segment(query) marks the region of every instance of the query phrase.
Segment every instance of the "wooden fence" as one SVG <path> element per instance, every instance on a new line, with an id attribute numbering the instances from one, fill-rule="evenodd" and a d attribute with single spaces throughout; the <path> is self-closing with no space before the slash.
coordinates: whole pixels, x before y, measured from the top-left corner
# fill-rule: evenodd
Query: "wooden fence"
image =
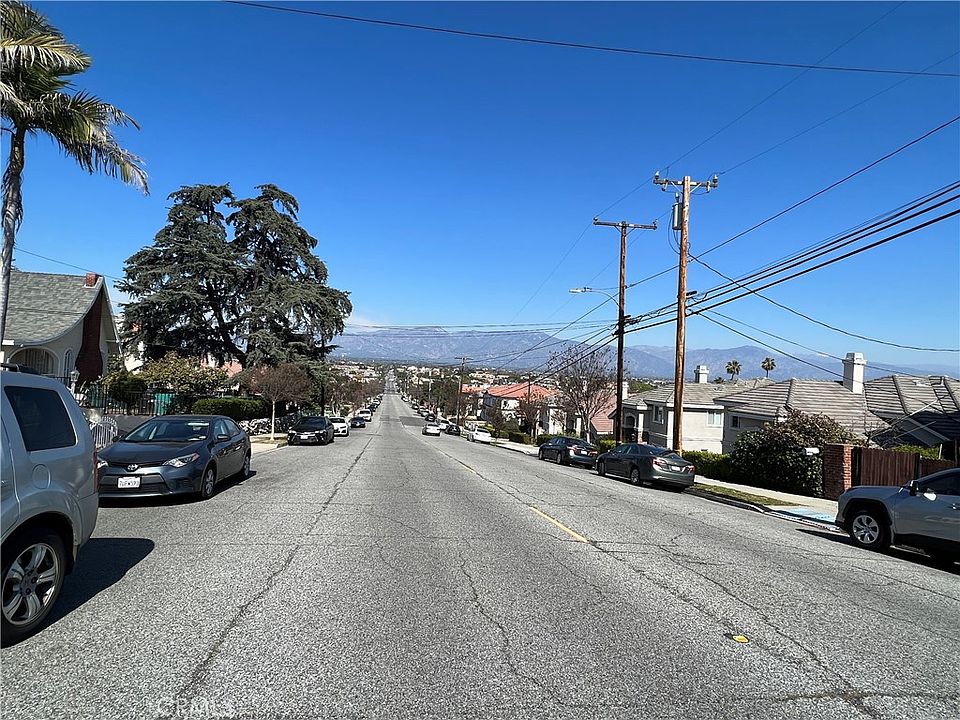
<path id="1" fill-rule="evenodd" d="M 938 471 L 956 467 L 954 462 L 943 460 L 927 459 L 918 454 L 863 447 L 854 447 L 852 454 L 852 469 L 851 478 L 853 486 L 864 485 L 901 486 L 913 480 Z"/>

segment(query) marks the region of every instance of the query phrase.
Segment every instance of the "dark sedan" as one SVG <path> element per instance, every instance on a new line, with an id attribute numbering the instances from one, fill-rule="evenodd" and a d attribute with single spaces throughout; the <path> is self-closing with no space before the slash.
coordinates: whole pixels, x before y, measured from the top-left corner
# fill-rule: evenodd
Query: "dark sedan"
<path id="1" fill-rule="evenodd" d="M 334 441 L 335 427 L 329 419 L 319 416 L 309 416 L 303 418 L 295 425 L 288 430 L 288 445 L 293 445 L 310 443 L 326 445 Z"/>
<path id="2" fill-rule="evenodd" d="M 444 432 L 449 435 L 460 436 L 462 431 L 459 425 L 452 423 L 450 423 L 446 428 Z"/>
<path id="3" fill-rule="evenodd" d="M 659 484 L 682 489 L 693 485 L 695 480 L 695 468 L 693 464 L 683 459 L 673 451 L 667 448 L 644 444 L 629 443 L 618 446 L 609 452 L 601 454 L 596 461 L 597 473 L 602 476 L 608 474 L 628 478 L 632 484 Z"/>
<path id="4" fill-rule="evenodd" d="M 596 447 L 582 439 L 567 437 L 556 437 L 540 446 L 538 456 L 540 460 L 551 460 L 559 464 L 568 465 L 572 464 L 592 468 L 598 456 L 598 451 Z"/>
<path id="5" fill-rule="evenodd" d="M 181 494 L 198 494 L 202 500 L 211 497 L 219 480 L 236 475 L 246 478 L 249 474 L 251 450 L 249 436 L 229 418 L 218 416 L 159 416 L 145 422 L 100 452 L 98 465 L 100 497 L 140 497 Z"/>
<path id="6" fill-rule="evenodd" d="M 366 428 L 366 419 L 361 416 L 355 416 L 350 419 L 350 428 Z"/>

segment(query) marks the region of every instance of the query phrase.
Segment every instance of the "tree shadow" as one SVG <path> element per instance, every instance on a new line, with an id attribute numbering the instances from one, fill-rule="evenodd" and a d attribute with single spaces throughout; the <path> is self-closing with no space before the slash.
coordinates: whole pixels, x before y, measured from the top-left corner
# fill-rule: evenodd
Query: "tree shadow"
<path id="1" fill-rule="evenodd" d="M 960 575 L 960 563 L 955 562 L 951 563 L 935 560 L 921 551 L 902 546 L 896 546 L 888 548 L 882 554 L 889 557 L 938 570 L 955 575 Z M 812 528 L 798 528 L 798 532 L 827 540 L 853 548 L 860 549 L 850 539 L 847 535 L 825 530 L 819 530 Z M 872 552 L 867 549 L 862 552 Z"/>

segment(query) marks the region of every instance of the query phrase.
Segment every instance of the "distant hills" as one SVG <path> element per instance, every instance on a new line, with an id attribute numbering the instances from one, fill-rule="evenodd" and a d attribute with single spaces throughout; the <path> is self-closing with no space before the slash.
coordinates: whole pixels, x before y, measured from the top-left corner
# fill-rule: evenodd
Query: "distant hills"
<path id="1" fill-rule="evenodd" d="M 413 364 L 455 364 L 463 356 L 475 359 L 470 365 L 477 367 L 498 367 L 514 371 L 537 367 L 547 362 L 553 353 L 564 350 L 578 343 L 558 340 L 543 332 L 453 332 L 434 327 L 423 327 L 344 334 L 333 340 L 338 347 L 332 354 L 332 358 Z M 765 357 L 774 357 L 778 366 L 770 375 L 771 379 L 802 378 L 837 379 L 831 372 L 842 374 L 842 363 L 832 358 L 794 353 L 812 366 L 760 347 L 746 345 L 732 348 L 688 349 L 686 353 L 687 377 L 692 377 L 695 365 L 704 364 L 709 368 L 711 380 L 718 376 L 728 377 L 725 372 L 726 362 L 736 359 L 742 366 L 741 379 L 764 376 L 760 364 Z M 670 346 L 634 346 L 626 348 L 625 359 L 628 375 L 632 377 L 672 378 L 674 373 L 674 348 Z M 918 367 L 901 367 L 884 363 L 884 368 L 890 368 L 902 373 L 922 375 L 935 374 L 958 375 L 957 368 L 928 364 Z M 890 370 L 872 367 L 867 355 L 867 379 L 890 374 Z"/>

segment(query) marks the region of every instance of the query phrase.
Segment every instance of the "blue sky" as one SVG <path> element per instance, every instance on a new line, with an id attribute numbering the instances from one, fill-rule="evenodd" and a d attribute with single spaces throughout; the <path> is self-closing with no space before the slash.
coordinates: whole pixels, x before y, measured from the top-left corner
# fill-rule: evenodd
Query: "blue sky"
<path id="1" fill-rule="evenodd" d="M 645 185 L 604 216 L 646 223 L 668 211 L 673 200 L 647 179 L 801 71 L 651 58 L 474 39 L 328 20 L 224 4 L 192 3 L 38 3 L 39 10 L 94 58 L 94 66 L 75 83 L 125 109 L 143 128 L 121 133 L 124 144 L 145 159 L 152 192 L 147 198 L 111 179 L 86 176 L 41 138 L 28 144 L 24 218 L 19 247 L 108 275 L 121 276 L 124 259 L 151 240 L 165 220 L 168 194 L 183 184 L 229 182 L 239 196 L 250 196 L 256 184 L 273 181 L 300 199 L 302 224 L 319 240 L 318 255 L 328 263 L 331 285 L 351 291 L 356 321 L 387 324 L 541 323 L 572 319 L 596 304 L 597 297 L 568 294 L 573 286 L 614 287 L 618 236 L 610 228 L 589 228 L 560 267 L 556 265 L 596 214 L 643 181 Z M 950 3 L 862 3 L 536 3 L 302 3 L 300 7 L 408 22 L 627 47 L 813 64 L 889 12 L 888 16 L 829 56 L 828 64 L 917 70 L 949 57 L 932 70 L 958 72 L 960 5 Z M 748 227 L 956 115 L 960 97 L 957 78 L 914 78 L 758 160 L 721 175 L 719 189 L 692 202 L 691 250 L 695 253 Z M 956 218 L 768 291 L 769 295 L 822 320 L 861 333 L 912 345 L 960 347 L 960 225 Z M 957 124 L 839 188 L 709 256 L 727 274 L 741 273 L 814 243 L 958 178 L 960 135 Z M 673 167 L 668 174 L 704 179 L 902 80 L 897 76 L 811 71 Z M 958 365 L 957 355 L 904 351 L 843 337 L 752 298 L 725 306 L 723 312 L 830 354 L 863 351 L 870 362 Z M 665 221 L 661 230 L 635 235 L 628 256 L 628 280 L 635 280 L 676 262 Z M 671 274 L 630 291 L 627 311 L 637 315 L 675 299 L 676 278 Z M 688 325 L 688 347 L 730 347 L 747 342 L 697 317 Z M 629 344 L 672 345 L 673 328 L 631 334 Z M 15 263 L 23 269 L 71 273 L 71 269 L 18 252 Z M 688 287 L 703 290 L 721 280 L 692 265 Z M 589 318 L 614 319 L 610 303 Z"/>

